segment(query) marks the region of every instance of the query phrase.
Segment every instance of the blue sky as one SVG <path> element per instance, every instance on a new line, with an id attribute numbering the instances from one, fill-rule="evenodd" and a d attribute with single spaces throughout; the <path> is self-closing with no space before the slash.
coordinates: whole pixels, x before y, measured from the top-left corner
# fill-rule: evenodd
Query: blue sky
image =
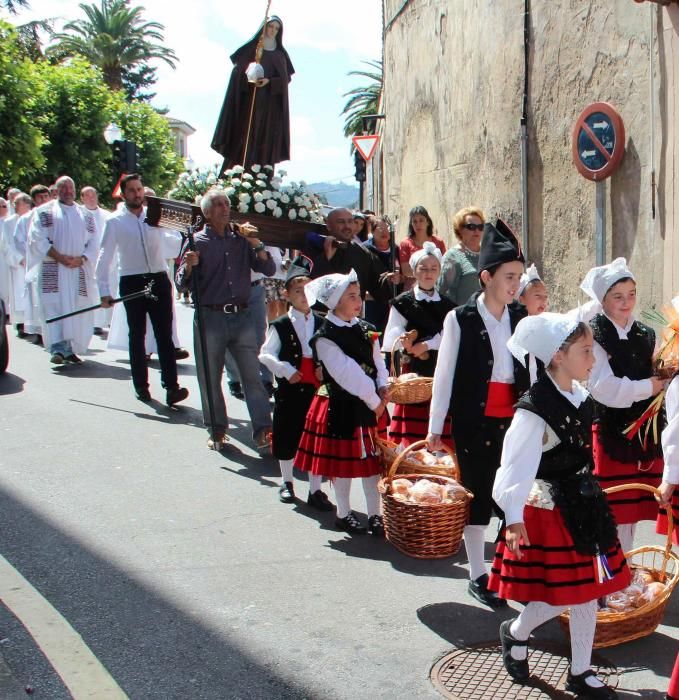
<path id="1" fill-rule="evenodd" d="M 344 179 L 353 182 L 353 161 L 349 154 L 349 144 L 342 134 L 343 119 L 339 115 L 346 100 L 342 93 L 365 82 L 361 78 L 347 77 L 348 71 L 365 68 L 360 61 L 381 57 L 381 0 L 272 0 L 271 13 L 280 15 L 284 23 L 284 41 L 296 71 L 290 87 L 292 160 L 282 166 L 292 179 L 312 181 Z M 220 159 L 209 146 L 232 66 L 227 56 L 254 34 L 263 17 L 266 6 L 265 0 L 189 0 L 185 4 L 163 0 L 132 0 L 146 8 L 144 18 L 165 24 L 165 44 L 175 50 L 181 60 L 176 71 L 159 64 L 155 105 L 169 107 L 171 115 L 190 123 L 197 131 L 189 140 L 189 154 L 197 164 L 208 165 Z M 59 15 L 66 20 L 82 18 L 78 0 L 31 0 L 31 9 L 20 14 L 16 21 Z"/>

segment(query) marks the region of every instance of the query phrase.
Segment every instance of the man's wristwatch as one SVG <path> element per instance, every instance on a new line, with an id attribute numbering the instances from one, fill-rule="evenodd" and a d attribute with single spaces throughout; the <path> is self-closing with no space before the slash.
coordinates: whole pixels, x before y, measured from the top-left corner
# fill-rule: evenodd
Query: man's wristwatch
<path id="1" fill-rule="evenodd" d="M 260 242 L 257 246 L 253 247 L 254 252 L 257 253 L 264 251 L 266 247 L 264 243 L 262 242 Z"/>

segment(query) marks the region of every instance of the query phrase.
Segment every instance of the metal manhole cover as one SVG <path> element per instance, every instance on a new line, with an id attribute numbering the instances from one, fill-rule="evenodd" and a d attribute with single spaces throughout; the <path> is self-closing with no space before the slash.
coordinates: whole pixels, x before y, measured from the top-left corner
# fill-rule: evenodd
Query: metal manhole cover
<path id="1" fill-rule="evenodd" d="M 522 685 L 513 682 L 504 669 L 499 641 L 493 641 L 454 651 L 446 655 L 433 665 L 430 676 L 433 685 L 448 700 L 502 699 L 513 700 L 562 699 L 572 699 L 573 695 L 565 691 L 564 686 L 569 663 L 567 655 L 569 651 L 568 647 L 542 642 L 532 645 L 529 652 L 531 677 L 527 683 Z M 602 680 L 612 687 L 617 687 L 618 677 L 615 666 L 595 653 L 592 658 L 592 666 Z"/>

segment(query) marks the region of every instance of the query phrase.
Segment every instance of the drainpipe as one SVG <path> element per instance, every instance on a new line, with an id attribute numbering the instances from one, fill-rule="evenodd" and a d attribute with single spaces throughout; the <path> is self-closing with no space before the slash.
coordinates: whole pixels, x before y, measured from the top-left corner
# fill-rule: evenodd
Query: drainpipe
<path id="1" fill-rule="evenodd" d="M 528 188 L 528 135 L 527 130 L 528 108 L 530 28 L 530 0 L 524 0 L 524 86 L 522 102 L 522 112 L 520 124 L 521 187 L 522 197 L 522 246 L 524 255 L 528 256 L 529 233 Z"/>
<path id="2" fill-rule="evenodd" d="M 650 100 L 650 152 L 651 174 L 651 208 L 652 218 L 655 219 L 656 215 L 656 183 L 655 160 L 655 93 L 654 70 L 654 41 L 655 37 L 654 18 L 654 9 L 652 4 L 649 4 L 649 68 Z"/>

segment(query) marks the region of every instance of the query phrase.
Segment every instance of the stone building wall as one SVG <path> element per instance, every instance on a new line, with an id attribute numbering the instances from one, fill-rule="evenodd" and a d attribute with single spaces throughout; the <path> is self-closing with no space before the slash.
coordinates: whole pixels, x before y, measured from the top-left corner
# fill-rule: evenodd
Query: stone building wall
<path id="1" fill-rule="evenodd" d="M 677 33 L 679 6 L 668 8 L 626 0 L 531 0 L 528 111 L 528 260 L 537 263 L 551 290 L 554 309 L 570 306 L 582 297 L 576 290 L 585 271 L 594 264 L 595 185 L 578 174 L 571 160 L 571 134 L 576 117 L 589 103 L 608 101 L 622 114 L 626 129 L 626 154 L 618 171 L 607 182 L 607 262 L 619 255 L 627 257 L 639 280 L 641 308 L 669 298 L 679 279 L 670 260 L 679 258 L 679 250 L 671 247 L 674 192 L 673 150 L 675 74 L 679 77 Z M 400 219 L 398 236 L 405 235 L 408 208 L 420 203 L 428 208 L 440 235 L 451 243 L 451 216 L 464 205 L 479 204 L 490 218 L 501 215 L 522 235 L 522 208 L 520 155 L 520 125 L 524 77 L 524 0 L 384 0 L 384 85 L 381 154 L 384 201 L 375 201 L 375 207 Z M 656 215 L 652 218 L 651 157 L 651 64 L 654 70 Z M 652 26 L 654 34 L 652 62 L 648 52 Z"/>

